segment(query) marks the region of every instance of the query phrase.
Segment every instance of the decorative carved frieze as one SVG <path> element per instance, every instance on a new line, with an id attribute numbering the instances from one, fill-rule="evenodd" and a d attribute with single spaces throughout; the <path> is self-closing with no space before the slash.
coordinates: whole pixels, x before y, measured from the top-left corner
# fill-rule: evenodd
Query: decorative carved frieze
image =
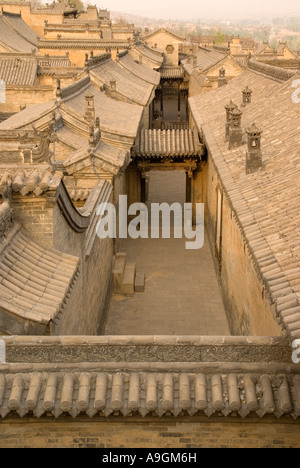
<path id="1" fill-rule="evenodd" d="M 57 363 L 102 362 L 204 362 L 208 363 L 221 362 L 232 363 L 236 362 L 241 363 L 253 363 L 257 362 L 268 363 L 291 363 L 291 348 L 282 346 L 270 345 L 253 346 L 249 345 L 170 345 L 130 345 L 98 344 L 90 345 L 86 344 L 78 345 L 27 345 L 7 344 L 7 363 Z"/>

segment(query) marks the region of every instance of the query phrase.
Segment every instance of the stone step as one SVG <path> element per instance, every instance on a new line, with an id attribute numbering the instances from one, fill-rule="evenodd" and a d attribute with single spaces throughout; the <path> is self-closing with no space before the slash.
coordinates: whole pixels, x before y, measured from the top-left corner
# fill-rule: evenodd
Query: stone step
<path id="1" fill-rule="evenodd" d="M 135 289 L 136 266 L 136 264 L 134 263 L 126 263 L 123 279 L 122 288 L 122 294 L 129 295 L 134 295 Z"/>
<path id="2" fill-rule="evenodd" d="M 126 253 L 121 252 L 116 254 L 115 265 L 114 264 L 113 275 L 114 289 L 114 293 L 118 294 L 122 293 L 122 287 L 126 262 Z"/>
<path id="3" fill-rule="evenodd" d="M 135 283 L 135 292 L 144 292 L 145 290 L 145 274 L 141 272 L 137 272 L 136 274 Z"/>

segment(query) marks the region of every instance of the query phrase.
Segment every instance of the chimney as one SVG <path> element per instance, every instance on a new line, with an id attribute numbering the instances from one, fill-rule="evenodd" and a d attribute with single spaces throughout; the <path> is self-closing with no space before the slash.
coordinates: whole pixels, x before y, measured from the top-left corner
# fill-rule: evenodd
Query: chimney
<path id="1" fill-rule="evenodd" d="M 242 145 L 243 136 L 241 124 L 242 113 L 241 109 L 240 111 L 236 105 L 232 111 L 231 111 L 230 115 L 231 123 L 230 121 L 229 132 L 229 150 L 236 148 Z"/>
<path id="2" fill-rule="evenodd" d="M 85 107 L 85 118 L 90 124 L 94 124 L 95 118 L 94 96 L 93 94 L 87 94 L 85 97 L 86 102 Z"/>
<path id="3" fill-rule="evenodd" d="M 193 62 L 193 68 L 196 68 L 198 63 L 197 56 L 195 55 L 193 55 L 193 60 L 192 58 Z"/>
<path id="4" fill-rule="evenodd" d="M 227 84 L 227 81 L 225 76 L 226 72 L 224 68 L 223 67 L 219 70 L 218 87 L 221 87 Z"/>
<path id="5" fill-rule="evenodd" d="M 226 111 L 226 115 L 225 134 L 225 141 L 226 143 L 229 139 L 229 130 L 231 122 L 231 114 L 235 107 L 235 105 L 232 100 L 231 100 L 229 104 L 225 106 Z"/>
<path id="6" fill-rule="evenodd" d="M 252 90 L 247 85 L 245 89 L 242 91 L 243 97 L 243 101 L 242 106 L 245 107 L 246 105 L 251 103 L 252 94 Z"/>
<path id="7" fill-rule="evenodd" d="M 112 80 L 110 80 L 110 92 L 114 94 L 116 91 L 117 90 L 116 85 L 116 80 L 114 79 Z"/>
<path id="8" fill-rule="evenodd" d="M 261 145 L 261 137 L 262 131 L 257 128 L 254 122 L 251 127 L 246 130 L 248 138 L 247 144 L 246 163 L 246 175 L 257 171 L 261 167 L 263 166 L 262 158 Z"/>

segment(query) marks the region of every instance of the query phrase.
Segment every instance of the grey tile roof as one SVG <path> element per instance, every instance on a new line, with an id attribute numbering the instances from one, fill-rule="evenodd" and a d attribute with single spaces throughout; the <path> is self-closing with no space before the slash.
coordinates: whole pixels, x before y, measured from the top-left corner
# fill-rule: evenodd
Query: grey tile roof
<path id="1" fill-rule="evenodd" d="M 126 70 L 116 62 L 112 60 L 108 60 L 91 69 L 90 74 L 92 78 L 96 75 L 97 79 L 104 85 L 110 87 L 110 80 L 116 80 L 116 89 L 117 93 L 134 103 L 144 106 L 148 104 L 152 94 L 154 86 L 148 83 L 142 79 Z"/>
<path id="2" fill-rule="evenodd" d="M 12 116 L 8 119 L 0 123 L 0 131 L 15 130 L 28 127 L 32 129 L 31 125 L 35 123 L 39 119 L 46 115 L 50 114 L 50 112 L 54 110 L 56 106 L 54 101 L 50 101 L 45 103 L 33 105 L 28 107 L 22 111 Z"/>
<path id="3" fill-rule="evenodd" d="M 28 369 L 24 366 L 15 366 L 10 372 L 0 365 L 0 414 L 2 418 L 15 415 L 39 418 L 47 414 L 58 418 L 67 414 L 75 417 L 86 414 L 90 417 L 99 416 L 106 417 L 139 415 L 143 417 L 147 415 L 156 416 L 200 415 L 204 417 L 218 416 L 221 422 L 223 417 L 238 416 L 243 418 L 257 416 L 261 417 L 273 415 L 277 418 L 298 418 L 300 414 L 300 375 L 274 375 L 262 372 L 236 373 L 232 372 L 214 373 L 192 373 L 181 371 L 176 372 L 130 371 L 126 372 L 101 370 L 85 370 L 84 364 L 76 371 L 65 369 L 58 365 L 56 370 L 46 370 L 42 372 L 32 366 Z"/>
<path id="4" fill-rule="evenodd" d="M 81 137 L 78 137 L 77 133 L 64 127 L 57 132 L 59 140 L 70 145 L 76 146 L 78 150 L 71 154 L 64 162 L 64 166 L 68 172 L 68 174 L 72 174 L 87 166 L 91 166 L 91 153 L 89 149 L 88 141 Z M 113 174 L 117 174 L 119 171 L 125 164 L 127 160 L 127 151 L 119 149 L 100 140 L 100 141 L 97 147 L 93 149 L 95 155 L 94 163 L 97 167 L 107 171 Z"/>
<path id="5" fill-rule="evenodd" d="M 49 188 L 54 189 L 58 187 L 63 176 L 63 174 L 59 172 L 53 172 L 53 169 L 47 165 L 43 166 L 23 165 L 21 169 L 14 166 L 2 165 L 0 167 L 0 195 L 4 196 L 10 187 L 14 193 L 19 193 L 24 196 L 33 193 L 38 196 L 49 190 Z"/>
<path id="6" fill-rule="evenodd" d="M 255 51 L 253 52 L 257 55 L 259 55 L 263 53 L 268 47 L 269 50 L 269 45 L 264 43 L 260 45 L 259 45 Z"/>
<path id="7" fill-rule="evenodd" d="M 199 141 L 195 140 L 192 130 L 154 130 L 142 129 L 139 141 L 139 146 L 133 151 L 137 156 L 152 157 L 183 156 L 200 156 L 202 153 L 202 145 L 200 145 Z"/>
<path id="8" fill-rule="evenodd" d="M 4 12 L 3 17 L 4 15 L 5 19 L 14 30 L 18 32 L 19 35 L 23 37 L 23 38 L 34 46 L 36 46 L 37 42 L 38 36 L 35 31 L 28 26 L 26 22 L 22 19 L 21 15 L 17 14 L 13 14 L 7 13 Z"/>
<path id="9" fill-rule="evenodd" d="M 14 327 L 13 320 L 47 325 L 56 315 L 60 311 L 63 301 L 71 286 L 77 269 L 78 258 L 73 257 L 43 246 L 36 242 L 16 225 L 8 238 L 7 245 L 1 245 L 0 270 L 0 280 L 1 308 L 3 313 L 9 317 L 8 322 L 11 326 L 10 330 L 13 334 Z"/>
<path id="10" fill-rule="evenodd" d="M 299 212 L 300 194 L 299 173 L 300 169 L 299 162 L 300 135 L 299 130 L 300 106 L 292 101 L 292 83 L 295 77 L 282 84 L 250 71 L 246 71 L 223 87 L 190 99 L 191 110 L 199 128 L 203 130 L 205 140 L 211 151 L 213 160 L 222 182 L 229 202 L 235 213 L 257 269 L 272 297 L 278 315 L 292 338 L 300 338 L 299 308 L 300 292 L 300 221 Z M 242 125 L 244 129 L 250 127 L 254 121 L 262 131 L 262 150 L 264 167 L 252 174 L 245 175 L 246 145 L 230 151 L 225 140 L 225 106 L 231 99 L 237 104 L 242 103 L 242 90 L 248 85 L 252 91 L 252 103 L 243 108 Z"/>
<path id="11" fill-rule="evenodd" d="M 94 94 L 95 115 L 100 118 L 100 126 L 101 130 L 125 136 L 136 137 L 140 122 L 142 117 L 143 109 L 141 106 L 130 104 L 115 100 L 107 96 L 90 83 L 88 86 L 84 88 L 75 95 L 71 96 L 64 100 L 63 107 L 66 106 L 79 114 L 84 116 L 85 108 L 85 96 L 89 93 Z"/>
<path id="12" fill-rule="evenodd" d="M 0 79 L 4 80 L 7 85 L 18 85 L 33 86 L 35 82 L 37 74 L 37 59 L 34 57 L 0 57 Z"/>
<path id="13" fill-rule="evenodd" d="M 179 42 L 185 42 L 185 38 L 165 28 L 161 27 L 156 30 L 144 35 L 143 34 L 143 39 L 145 42 L 149 39 L 158 34 L 161 33 L 171 36 L 171 37 Z"/>
<path id="14" fill-rule="evenodd" d="M 153 68 L 158 68 L 163 64 L 164 58 L 163 60 L 163 55 L 161 55 L 151 50 L 150 48 L 140 44 L 141 45 L 136 45 L 133 47 L 129 49 L 129 55 L 131 55 L 135 60 L 139 60 L 140 56 L 141 55 L 145 57 L 148 60 L 153 63 Z"/>
<path id="15" fill-rule="evenodd" d="M 0 17 L 0 44 L 2 43 L 9 51 L 13 51 L 25 53 L 30 53 L 34 49 L 36 49 L 38 36 L 23 20 L 20 15 L 16 15 L 10 14 L 4 12 Z"/>
<path id="16" fill-rule="evenodd" d="M 126 69 L 140 78 L 149 83 L 157 86 L 160 82 L 160 73 L 157 72 L 148 68 L 143 65 L 136 63 L 136 62 L 130 55 L 126 54 L 125 56 L 119 59 L 119 63 Z"/>
<path id="17" fill-rule="evenodd" d="M 197 67 L 202 69 L 205 70 L 216 64 L 222 60 L 226 57 L 226 54 L 222 53 L 219 52 L 213 49 L 205 48 L 199 48 L 197 51 L 196 55 L 197 59 Z M 193 63 L 189 63 L 188 59 L 182 61 L 182 63 L 186 71 L 191 75 L 192 72 L 194 68 Z"/>
<path id="18" fill-rule="evenodd" d="M 64 56 L 54 56 L 46 55 L 44 56 L 38 56 L 37 58 L 39 66 L 48 67 L 63 68 L 67 68 L 71 67 L 71 62 L 68 56 L 62 57 Z"/>
<path id="19" fill-rule="evenodd" d="M 165 79 L 174 79 L 183 78 L 184 72 L 182 67 L 162 67 L 161 70 L 161 77 Z"/>

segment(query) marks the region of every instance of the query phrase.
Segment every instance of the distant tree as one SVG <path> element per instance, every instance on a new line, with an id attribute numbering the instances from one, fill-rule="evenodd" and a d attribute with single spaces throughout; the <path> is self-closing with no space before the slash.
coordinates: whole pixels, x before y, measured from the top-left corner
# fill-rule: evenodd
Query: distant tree
<path id="1" fill-rule="evenodd" d="M 274 49 L 276 49 L 278 42 L 276 38 L 273 38 L 270 43 L 270 47 Z"/>
<path id="2" fill-rule="evenodd" d="M 300 40 L 299 36 L 285 36 L 283 39 L 283 41 L 287 43 L 288 47 L 290 47 L 291 50 L 296 51 L 300 51 Z"/>
<path id="3" fill-rule="evenodd" d="M 216 35 L 216 39 L 215 44 L 218 46 L 222 45 L 224 43 L 225 39 L 225 34 L 223 33 L 219 30 L 218 30 Z"/>
<path id="4" fill-rule="evenodd" d="M 84 10 L 84 5 L 82 1 L 80 0 L 71 0 L 71 5 L 73 5 L 76 9 L 80 11 L 83 10 Z"/>
<path id="5" fill-rule="evenodd" d="M 257 30 L 253 32 L 253 38 L 258 41 L 265 42 L 269 42 L 269 39 L 270 35 L 269 31 L 263 30 Z"/>

